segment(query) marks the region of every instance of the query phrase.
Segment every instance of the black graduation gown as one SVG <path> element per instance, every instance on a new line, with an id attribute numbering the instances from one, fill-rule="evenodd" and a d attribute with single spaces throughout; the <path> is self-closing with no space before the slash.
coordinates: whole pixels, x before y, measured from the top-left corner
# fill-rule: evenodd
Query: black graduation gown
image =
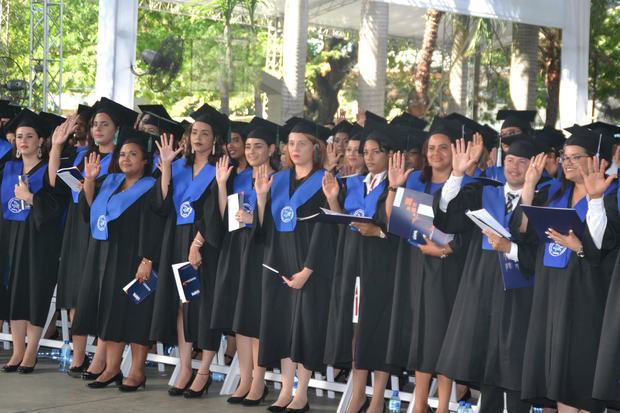
<path id="1" fill-rule="evenodd" d="M 552 401 L 557 401 L 592 412 L 603 411 L 603 403 L 592 398 L 594 374 L 613 258 L 608 253 L 602 260 L 587 229 L 582 240 L 587 257 L 582 259 L 572 252 L 566 268 L 555 268 L 544 266 L 543 261 L 546 244 L 538 242 L 532 245 L 537 248 L 536 265 L 536 277 L 531 317 L 529 321 L 528 334 L 525 349 L 522 383 L 522 397 L 535 403 L 548 404 Z M 605 203 L 616 203 L 613 197 L 605 196 Z M 615 344 L 616 353 L 619 343 Z"/>
<path id="2" fill-rule="evenodd" d="M 85 329 L 88 334 L 95 334 L 105 341 L 135 343 L 148 346 L 154 295 L 152 294 L 136 305 L 123 291 L 123 287 L 135 278 L 136 271 L 143 257 L 153 260 L 153 268 L 157 268 L 161 245 L 162 236 L 163 218 L 154 207 L 155 203 L 155 190 L 151 188 L 130 206 L 115 220 L 108 222 L 108 240 L 99 240 L 91 238 L 87 249 L 84 270 L 90 275 L 83 280 L 81 290 L 90 292 L 87 294 L 80 294 L 74 325 L 79 328 L 79 335 Z M 79 207 L 85 219 L 90 218 L 90 208 L 82 191 L 79 200 Z M 94 299 L 95 307 L 89 307 L 89 313 L 81 312 L 84 299 Z M 100 189 L 105 177 L 96 180 L 96 194 Z M 86 323 L 91 322 L 93 314 L 96 327 L 81 327 Z"/>
<path id="3" fill-rule="evenodd" d="M 66 205 L 50 185 L 46 172 L 43 177 L 43 186 L 34 196 L 34 203 L 30 212 L 25 221 L 15 221 L 5 220 L 0 212 L 2 232 L 2 250 L 6 252 L 8 271 L 8 295 L 9 311 L 7 319 L 14 320 L 27 320 L 35 326 L 43 327 L 45 323 L 56 283 L 59 249 L 62 233 L 62 215 L 65 209 Z M 30 175 L 47 164 L 42 161 L 27 173 Z"/>
<path id="4" fill-rule="evenodd" d="M 214 296 L 213 311 L 211 321 L 211 328 L 229 331 L 232 330 L 234 315 L 239 287 L 239 283 L 244 249 L 251 235 L 251 228 L 246 227 L 230 232 L 228 230 L 228 210 L 226 207 L 223 222 L 223 230 L 224 234 L 217 267 L 214 289 Z M 230 177 L 228 181 L 228 193 L 233 194 L 232 183 L 236 174 Z"/>
<path id="5" fill-rule="evenodd" d="M 158 287 L 155 293 L 155 302 L 153 310 L 153 319 L 150 336 L 152 340 L 173 344 L 177 342 L 177 332 L 176 323 L 178 311 L 179 298 L 171 267 L 174 263 L 187 262 L 190 246 L 199 230 L 206 241 L 200 249 L 204 261 L 199 269 L 201 288 L 201 296 L 183 305 L 183 316 L 185 340 L 199 345 L 199 331 L 203 330 L 201 343 L 204 349 L 218 351 L 222 331 L 213 331 L 208 328 L 210 319 L 203 310 L 202 301 L 206 301 L 205 310 L 210 310 L 212 303 L 213 285 L 220 245 L 221 223 L 217 202 L 217 186 L 215 179 L 193 204 L 195 219 L 193 224 L 176 225 L 177 216 L 172 198 L 173 184 L 171 180 L 166 199 L 162 197 L 160 179 L 155 183 L 155 201 L 159 208 L 167 214 L 164 231 L 158 277 Z"/>
<path id="6" fill-rule="evenodd" d="M 301 363 L 309 370 L 318 370 L 322 368 L 327 326 L 327 317 L 336 244 L 337 229 L 334 225 L 301 221 L 297 222 L 294 232 L 280 232 L 276 230 L 271 210 L 271 199 L 268 197 L 264 215 L 264 222 L 260 230 L 265 238 L 264 263 L 278 270 L 284 275 L 289 276 L 307 267 L 314 271 L 302 289 L 296 290 L 282 284 L 279 277 L 267 269 L 262 269 L 262 294 L 260 328 L 259 365 L 267 367 L 279 366 L 281 359 L 289 357 L 294 361 Z M 306 217 L 318 212 L 320 207 L 327 207 L 327 202 L 321 188 L 304 204 L 297 208 L 297 217 Z M 289 196 L 304 182 L 295 180 L 295 172 L 291 169 Z M 253 224 L 258 225 L 257 213 Z"/>
<path id="7" fill-rule="evenodd" d="M 463 187 L 457 196 L 450 202 L 446 214 L 438 208 L 441 191 L 436 192 L 434 210 L 436 227 L 447 233 L 463 233 L 471 237 L 451 315 L 436 366 L 436 372 L 456 380 L 478 385 L 484 384 L 515 391 L 520 390 L 523 353 L 532 298 L 532 288 L 522 288 L 504 291 L 498 252 L 481 249 L 482 233 L 465 215 L 466 210 L 476 210 L 482 208 L 482 184 L 471 184 Z M 517 207 L 513 212 L 508 226 L 520 247 L 519 230 L 521 209 Z M 519 247 L 519 265 L 523 274 L 531 273 L 532 263 L 527 260 Z"/>
<path id="8" fill-rule="evenodd" d="M 3 223 L 3 219 L 0 215 L 0 321 L 8 320 L 9 316 L 9 304 L 8 281 L 9 273 L 7 252 L 8 248 L 4 244 L 2 240 L 6 238 L 2 231 Z M 0 176 L 2 172 L 4 164 L 9 156 L 10 152 L 0 159 Z"/>

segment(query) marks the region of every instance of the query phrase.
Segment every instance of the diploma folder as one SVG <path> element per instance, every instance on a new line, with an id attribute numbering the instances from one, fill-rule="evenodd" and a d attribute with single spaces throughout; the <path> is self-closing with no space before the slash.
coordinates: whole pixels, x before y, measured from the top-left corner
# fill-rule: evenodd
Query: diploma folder
<path id="1" fill-rule="evenodd" d="M 472 220 L 479 228 L 488 230 L 499 236 L 509 239 L 513 238 L 510 233 L 494 218 L 490 214 L 485 208 L 477 210 L 471 211 L 470 210 L 466 211 L 466 216 Z"/>
<path id="2" fill-rule="evenodd" d="M 235 214 L 243 207 L 244 197 L 244 193 L 236 193 L 228 196 L 227 200 L 228 212 L 228 228 L 229 232 L 235 231 L 246 226 L 246 224 L 242 222 L 237 221 Z"/>
<path id="3" fill-rule="evenodd" d="M 433 208 L 433 196 L 429 194 L 401 187 L 399 187 L 396 192 L 389 223 L 388 224 L 388 232 L 418 244 L 425 245 L 426 241 L 423 236 L 425 235 L 434 242 L 442 246 L 446 245 L 454 239 L 454 235 L 444 233 L 433 226 L 434 215 Z"/>
<path id="4" fill-rule="evenodd" d="M 64 168 L 57 170 L 57 177 L 61 179 L 72 191 L 79 192 L 84 181 L 82 174 L 77 167 L 71 167 L 67 168 Z"/>
<path id="5" fill-rule="evenodd" d="M 137 279 L 135 279 L 130 282 L 124 287 L 123 286 L 123 291 L 127 294 L 134 304 L 139 304 L 147 297 L 156 290 L 158 277 L 156 271 L 151 271 L 149 280 L 141 282 Z"/>
<path id="6" fill-rule="evenodd" d="M 520 271 L 519 263 L 511 260 L 507 258 L 505 253 L 498 252 L 499 256 L 499 260 L 503 281 L 505 291 L 515 289 L 526 287 L 532 287 L 534 284 L 534 278 L 533 276 L 528 279 L 525 278 Z"/>
<path id="7" fill-rule="evenodd" d="M 580 238 L 583 236 L 585 229 L 585 224 L 582 222 L 575 209 L 571 208 L 555 208 L 535 206 L 528 206 L 522 205 L 521 208 L 528 218 L 530 223 L 534 228 L 539 238 L 543 242 L 554 242 L 544 233 L 549 227 L 564 235 L 568 235 L 571 228 L 576 236 Z"/>
<path id="8" fill-rule="evenodd" d="M 172 264 L 172 270 L 180 300 L 183 303 L 187 303 L 200 296 L 200 283 L 199 274 L 197 270 L 193 268 L 189 262 L 181 262 L 183 263 Z"/>
<path id="9" fill-rule="evenodd" d="M 298 218 L 298 221 L 319 222 L 337 224 L 349 224 L 352 222 L 361 222 L 374 223 L 372 217 L 359 216 L 336 212 L 326 209 L 321 207 L 319 212 L 306 217 L 302 217 Z"/>

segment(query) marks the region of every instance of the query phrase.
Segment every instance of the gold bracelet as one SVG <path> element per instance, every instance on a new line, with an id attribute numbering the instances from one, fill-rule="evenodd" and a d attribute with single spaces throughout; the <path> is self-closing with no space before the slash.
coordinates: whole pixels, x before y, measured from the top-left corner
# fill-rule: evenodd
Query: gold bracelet
<path id="1" fill-rule="evenodd" d="M 397 187 L 389 186 L 388 189 L 391 192 L 395 192 L 397 191 Z"/>

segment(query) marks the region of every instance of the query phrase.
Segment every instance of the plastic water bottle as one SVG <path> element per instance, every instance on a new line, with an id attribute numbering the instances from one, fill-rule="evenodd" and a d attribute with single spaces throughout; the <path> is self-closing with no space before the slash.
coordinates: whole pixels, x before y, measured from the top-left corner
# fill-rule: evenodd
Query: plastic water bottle
<path id="1" fill-rule="evenodd" d="M 464 412 L 465 411 L 467 413 L 473 413 L 473 410 L 471 406 L 472 406 L 471 403 L 466 403 L 465 408 Z"/>
<path id="2" fill-rule="evenodd" d="M 69 340 L 65 340 L 63 345 L 61 349 L 59 361 L 59 372 L 66 372 L 70 369 L 72 362 L 72 352 Z"/>
<path id="3" fill-rule="evenodd" d="M 295 374 L 294 381 L 292 391 L 293 398 L 295 396 L 298 385 L 298 379 L 296 375 Z"/>
<path id="4" fill-rule="evenodd" d="M 532 413 L 543 413 L 543 408 L 541 407 L 532 406 Z"/>
<path id="5" fill-rule="evenodd" d="M 459 401 L 459 406 L 457 410 L 457 413 L 465 413 L 466 405 L 467 404 L 463 401 Z"/>
<path id="6" fill-rule="evenodd" d="M 223 382 L 225 379 L 226 375 L 222 373 L 215 372 L 211 372 L 211 377 L 213 382 Z"/>
<path id="7" fill-rule="evenodd" d="M 399 396 L 399 392 L 398 390 L 394 390 L 392 396 L 389 401 L 388 408 L 388 412 L 391 413 L 399 413 L 401 409 L 401 401 Z"/>

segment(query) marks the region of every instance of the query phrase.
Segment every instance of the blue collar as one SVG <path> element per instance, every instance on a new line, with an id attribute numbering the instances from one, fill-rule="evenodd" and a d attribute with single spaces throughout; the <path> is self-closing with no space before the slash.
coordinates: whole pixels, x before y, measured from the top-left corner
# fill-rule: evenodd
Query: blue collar
<path id="1" fill-rule="evenodd" d="M 24 209 L 25 201 L 22 201 L 15 197 L 14 190 L 19 181 L 18 177 L 23 174 L 23 160 L 10 161 L 5 163 L 1 187 L 2 211 L 4 219 L 12 221 L 25 221 L 29 215 L 31 208 Z M 44 175 L 47 170 L 47 165 L 44 165 L 31 174 L 29 174 L 28 185 L 31 193 L 36 194 L 43 186 Z"/>
<path id="2" fill-rule="evenodd" d="M 273 182 L 271 188 L 271 210 L 277 232 L 291 232 L 295 230 L 297 219 L 297 209 L 311 198 L 319 190 L 321 190 L 323 177 L 326 171 L 322 169 L 315 172 L 309 177 L 299 186 L 291 197 L 289 198 L 291 174 L 295 173 L 293 169 L 279 172 L 273 175 Z"/>
<path id="3" fill-rule="evenodd" d="M 186 159 L 179 159 L 173 162 L 172 167 L 173 195 L 173 201 L 177 217 L 176 225 L 181 225 L 194 223 L 195 217 L 195 212 L 193 207 L 193 203 L 200 198 L 215 177 L 216 172 L 216 168 L 212 165 L 208 163 L 204 165 L 195 178 L 193 178 L 193 167 L 185 165 Z"/>

